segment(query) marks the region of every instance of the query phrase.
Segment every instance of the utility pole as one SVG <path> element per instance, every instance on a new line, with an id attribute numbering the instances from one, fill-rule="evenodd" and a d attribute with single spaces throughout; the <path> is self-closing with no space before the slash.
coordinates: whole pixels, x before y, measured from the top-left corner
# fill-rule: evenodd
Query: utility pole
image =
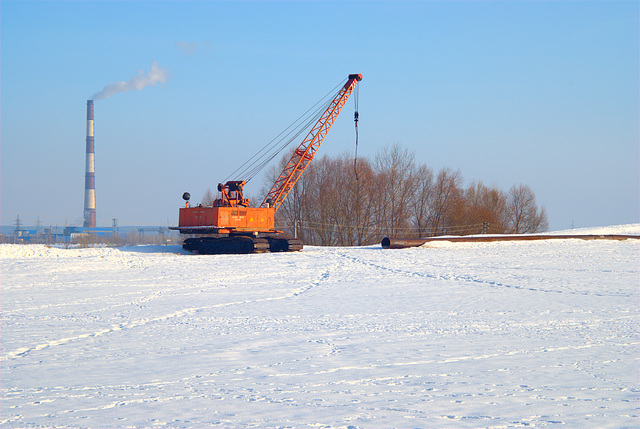
<path id="1" fill-rule="evenodd" d="M 15 224 L 16 227 L 14 231 L 14 244 L 16 243 L 18 238 L 20 234 L 21 228 L 21 222 L 18 213 Z"/>

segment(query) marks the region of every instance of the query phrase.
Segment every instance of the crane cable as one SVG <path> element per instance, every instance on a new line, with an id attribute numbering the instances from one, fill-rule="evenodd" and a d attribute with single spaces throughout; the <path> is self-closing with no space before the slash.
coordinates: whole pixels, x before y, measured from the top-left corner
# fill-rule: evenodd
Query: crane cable
<path id="1" fill-rule="evenodd" d="M 354 119 L 355 129 L 355 146 L 354 167 L 354 171 L 356 180 L 358 180 L 357 164 L 358 146 L 358 128 L 359 114 L 358 110 L 359 94 L 359 85 L 357 85 L 355 89 L 354 99 L 355 105 Z"/>
<path id="2" fill-rule="evenodd" d="M 225 182 L 235 175 L 248 176 L 245 182 L 247 183 L 272 160 L 296 139 L 306 130 L 310 129 L 313 124 L 317 121 L 323 112 L 327 109 L 331 102 L 331 99 L 326 100 L 345 82 L 343 81 L 325 95 L 303 114 L 284 130 L 233 172 L 225 180 Z"/>

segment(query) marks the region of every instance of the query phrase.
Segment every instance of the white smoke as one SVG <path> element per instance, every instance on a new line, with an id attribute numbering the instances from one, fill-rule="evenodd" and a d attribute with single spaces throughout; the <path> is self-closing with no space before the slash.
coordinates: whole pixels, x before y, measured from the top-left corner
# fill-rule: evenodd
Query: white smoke
<path id="1" fill-rule="evenodd" d="M 153 61 L 149 72 L 145 73 L 141 70 L 138 71 L 138 75 L 131 77 L 129 81 L 125 82 L 123 81 L 111 83 L 107 85 L 100 91 L 91 96 L 93 100 L 104 99 L 120 92 L 128 92 L 134 89 L 141 90 L 148 86 L 152 86 L 158 83 L 166 83 L 168 76 L 168 72 L 160 67 L 157 62 Z"/>

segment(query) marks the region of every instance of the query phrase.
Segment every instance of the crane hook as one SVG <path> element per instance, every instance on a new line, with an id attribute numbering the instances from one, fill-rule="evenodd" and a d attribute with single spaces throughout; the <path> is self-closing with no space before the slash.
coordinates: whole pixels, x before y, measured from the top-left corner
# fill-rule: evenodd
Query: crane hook
<path id="1" fill-rule="evenodd" d="M 355 127 L 355 147 L 354 166 L 354 170 L 356 181 L 358 181 L 357 162 L 358 140 L 358 128 L 359 114 L 358 109 L 359 87 L 356 87 L 356 91 L 354 99 L 355 103 L 354 121 Z"/>

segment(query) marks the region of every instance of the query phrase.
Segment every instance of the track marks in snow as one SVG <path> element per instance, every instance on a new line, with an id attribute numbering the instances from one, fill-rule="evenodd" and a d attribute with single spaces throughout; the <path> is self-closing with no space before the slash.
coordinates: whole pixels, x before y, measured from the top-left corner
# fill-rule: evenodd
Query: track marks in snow
<path id="1" fill-rule="evenodd" d="M 3 321 L 3 398 L 2 426 L 141 427 L 484 427 L 543 426 L 563 424 L 569 427 L 612 425 L 626 427 L 637 421 L 637 309 L 630 300 L 591 294 L 580 297 L 539 293 L 505 293 L 509 286 L 528 286 L 527 279 L 534 288 L 599 292 L 601 286 L 581 271 L 549 271 L 563 283 L 544 283 L 545 271 L 534 265 L 509 268 L 493 264 L 488 255 L 476 255 L 461 247 L 458 262 L 446 256 L 454 252 L 426 250 L 387 252 L 372 247 L 361 249 L 310 248 L 296 254 L 236 256 L 113 255 L 100 258 L 79 258 L 71 284 L 63 270 L 56 281 L 69 289 L 54 290 L 57 283 L 45 283 L 48 263 L 31 257 L 32 263 L 8 274 L 18 287 L 10 290 L 11 313 Z M 627 276 L 635 264 L 599 264 L 603 267 Z M 637 294 L 637 282 L 631 285 L 625 276 L 618 289 Z M 554 263 L 554 255 L 538 255 L 547 263 Z M 503 284 L 490 290 L 487 280 Z M 3 317 L 7 307 L 3 295 Z"/>
<path id="2" fill-rule="evenodd" d="M 198 309 L 186 309 L 153 318 L 141 319 L 114 325 L 100 330 L 88 333 L 84 333 L 79 335 L 53 340 L 30 347 L 22 347 L 15 350 L 0 358 L 0 360 L 4 361 L 21 357 L 29 353 L 43 350 L 52 347 L 64 345 L 73 342 L 86 339 L 98 337 L 104 335 L 114 333 L 126 329 L 130 329 L 156 322 L 162 321 L 195 313 Z"/>
<path id="3" fill-rule="evenodd" d="M 431 365 L 440 365 L 470 361 L 484 360 L 508 357 L 519 355 L 525 355 L 530 356 L 543 353 L 568 352 L 596 347 L 605 348 L 630 348 L 640 346 L 640 342 L 633 342 L 629 343 L 611 343 L 587 344 L 570 346 L 548 347 L 542 347 L 535 349 L 522 349 L 506 350 L 501 352 L 472 355 L 453 356 L 445 358 L 409 361 L 389 362 L 378 364 L 359 366 L 351 366 L 337 367 L 313 372 L 278 374 L 272 374 L 271 377 L 299 377 L 311 375 L 322 375 L 353 371 L 366 371 L 377 370 L 385 368 L 418 366 Z M 359 384 L 363 380 L 356 380 L 350 378 L 340 381 L 332 381 L 331 384 Z"/>
<path id="4" fill-rule="evenodd" d="M 494 288 L 501 288 L 525 291 L 560 294 L 591 296 L 611 296 L 630 297 L 630 294 L 621 292 L 611 292 L 587 290 L 583 291 L 558 287 L 554 288 L 545 288 L 521 285 L 516 284 L 520 280 L 516 277 L 512 283 L 507 283 L 497 280 L 483 278 L 477 275 L 465 274 L 458 274 L 450 272 L 451 267 L 446 266 L 442 261 L 433 256 L 426 261 L 415 261 L 410 270 L 399 268 L 394 258 L 392 267 L 378 263 L 379 258 L 373 258 L 369 260 L 360 256 L 357 257 L 345 252 L 339 252 L 341 257 L 348 260 L 355 266 L 363 266 L 402 277 L 419 279 L 428 281 L 445 282 L 462 282 Z M 430 249 L 406 249 L 416 258 L 416 252 L 428 252 Z M 498 275 L 503 271 L 514 271 L 514 266 L 508 270 L 504 266 L 503 268 L 496 271 Z M 545 284 L 549 282 L 543 280 L 536 284 Z M 449 271 L 444 274 L 440 271 Z M 537 268 L 543 271 L 544 268 Z"/>
<path id="5" fill-rule="evenodd" d="M 329 279 L 332 271 L 337 267 L 324 268 L 315 279 L 306 282 L 300 287 L 279 295 L 260 298 L 249 298 L 242 300 L 188 308 L 184 308 L 158 316 L 140 318 L 121 323 L 111 325 L 102 329 L 73 336 L 47 341 L 36 345 L 20 347 L 0 357 L 0 361 L 12 360 L 26 355 L 30 353 L 79 341 L 119 332 L 124 330 L 133 329 L 151 324 L 166 322 L 173 319 L 191 316 L 199 312 L 233 306 L 238 306 L 282 300 L 301 296 Z M 175 288 L 165 288 L 146 294 L 139 298 L 121 305 L 141 305 L 158 299 L 164 296 L 167 292 L 176 293 Z M 27 310 L 44 310 L 55 307 L 75 306 L 101 300 L 101 298 L 87 298 L 67 303 L 63 303 L 56 305 L 47 305 L 35 307 L 22 308 L 20 312 Z M 101 313 L 115 309 L 119 305 L 114 305 L 97 310 Z M 122 297 L 141 294 L 139 292 L 129 292 L 118 295 Z M 184 298 L 184 292 L 178 293 Z M 181 289 L 194 289 L 190 287 Z"/>

